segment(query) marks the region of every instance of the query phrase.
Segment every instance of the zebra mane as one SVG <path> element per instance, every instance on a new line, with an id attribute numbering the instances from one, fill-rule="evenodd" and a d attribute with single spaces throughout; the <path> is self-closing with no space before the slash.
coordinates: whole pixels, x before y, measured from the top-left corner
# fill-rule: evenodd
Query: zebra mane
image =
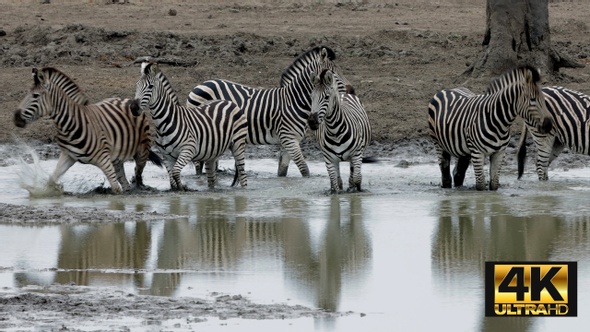
<path id="1" fill-rule="evenodd" d="M 501 90 L 505 85 L 504 83 L 511 78 L 515 79 L 523 75 L 526 71 L 530 71 L 532 74 L 533 82 L 536 83 L 540 82 L 541 77 L 539 72 L 536 68 L 532 66 L 527 64 L 528 65 L 523 65 L 519 66 L 507 71 L 503 74 L 491 82 L 486 91 L 487 94 L 495 92 Z"/>
<path id="2" fill-rule="evenodd" d="M 326 46 L 317 46 L 298 56 L 294 61 L 288 68 L 284 70 L 281 76 L 280 85 L 281 87 L 289 84 L 293 81 L 293 77 L 297 76 L 306 67 L 311 63 L 317 60 L 321 53 L 322 48 L 325 48 L 328 54 L 328 60 L 335 60 L 336 56 L 335 52 L 330 48 Z"/>
<path id="3" fill-rule="evenodd" d="M 89 100 L 83 91 L 77 84 L 76 82 L 67 75 L 61 71 L 55 68 L 51 67 L 45 67 L 40 70 L 45 76 L 47 80 L 48 80 L 64 91 L 65 94 L 78 104 L 85 105 L 89 104 Z"/>

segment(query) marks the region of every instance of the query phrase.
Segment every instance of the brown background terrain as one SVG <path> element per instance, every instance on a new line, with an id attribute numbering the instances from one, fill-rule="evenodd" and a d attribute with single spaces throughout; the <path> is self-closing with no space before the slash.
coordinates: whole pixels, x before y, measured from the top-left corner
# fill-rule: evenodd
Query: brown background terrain
<path id="1" fill-rule="evenodd" d="M 468 78 L 461 75 L 480 53 L 485 21 L 485 4 L 475 1 L 379 1 L 362 4 L 320 2 L 266 1 L 227 2 L 203 1 L 197 6 L 174 0 L 155 5 L 148 1 L 133 1 L 129 4 L 70 4 L 66 1 L 55 1 L 51 4 L 41 4 L 37 1 L 22 1 L 20 5 L 3 4 L 0 27 L 6 34 L 0 37 L 0 142 L 9 143 L 18 141 L 50 143 L 55 132 L 51 120 L 41 120 L 23 130 L 13 126 L 13 113 L 31 85 L 30 71 L 32 67 L 55 66 L 73 77 L 94 101 L 114 96 L 132 97 L 140 69 L 131 63 L 138 57 L 148 55 L 177 61 L 181 66 L 162 66 L 183 101 L 191 88 L 202 81 L 213 78 L 223 78 L 257 87 L 277 87 L 281 72 L 300 54 L 313 46 L 326 45 L 335 50 L 342 71 L 355 87 L 369 114 L 373 130 L 373 150 L 382 155 L 405 142 L 427 153 L 431 146 L 427 139 L 427 104 L 432 95 L 441 88 L 464 86 L 478 92 L 484 89 L 491 78 Z M 589 54 L 587 16 L 590 11 L 585 3 L 550 3 L 551 38 L 554 45 L 562 52 L 584 62 Z M 561 75 L 545 84 L 558 84 L 586 92 L 590 68 L 563 71 Z"/>

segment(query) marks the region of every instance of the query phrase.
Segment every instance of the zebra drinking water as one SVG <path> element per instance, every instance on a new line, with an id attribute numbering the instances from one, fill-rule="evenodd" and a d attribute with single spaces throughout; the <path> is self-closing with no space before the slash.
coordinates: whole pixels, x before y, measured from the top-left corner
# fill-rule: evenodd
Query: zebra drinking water
<path id="1" fill-rule="evenodd" d="M 310 80 L 311 74 L 320 64 L 322 51 L 329 55 L 327 64 L 332 71 L 337 69 L 333 62 L 335 55 L 333 51 L 326 47 L 316 47 L 299 56 L 281 76 L 281 87 L 268 89 L 255 88 L 225 80 L 219 79 L 206 81 L 193 88 L 187 99 L 187 106 L 198 106 L 212 100 L 229 100 L 239 105 L 243 110 L 247 118 L 248 127 L 247 144 L 259 145 L 279 144 L 281 149 L 279 157 L 278 176 L 286 176 L 291 158 L 295 162 L 302 176 L 309 177 L 309 170 L 299 145 L 306 132 L 306 123 L 310 110 L 311 101 L 310 96 L 313 85 Z M 339 92 L 344 93 L 348 83 L 338 76 Z"/>
<path id="2" fill-rule="evenodd" d="M 453 182 L 456 187 L 463 185 L 465 174 L 470 162 L 473 162 L 477 190 L 484 190 L 486 183 L 484 171 L 484 158 L 490 156 L 490 175 L 489 190 L 497 190 L 499 186 L 499 171 L 504 160 L 505 150 L 510 138 L 510 126 L 518 115 L 543 133 L 549 132 L 552 127 L 551 117 L 546 108 L 543 94 L 539 85 L 540 75 L 536 69 L 528 66 L 521 66 L 505 73 L 490 85 L 485 94 L 477 95 L 464 88 L 441 90 L 431 99 L 428 107 L 429 119 L 429 133 L 434 143 L 438 156 L 443 188 L 450 188 Z M 452 178 L 450 172 L 450 162 L 451 156 L 458 158 Z"/>
<path id="3" fill-rule="evenodd" d="M 339 193 L 343 188 L 339 165 L 340 161 L 350 161 L 350 171 L 348 191 L 361 191 L 361 184 L 362 180 L 361 169 L 364 152 L 371 141 L 371 130 L 367 114 L 359 98 L 353 94 L 340 94 L 334 72 L 324 69 L 318 74 L 314 74 L 312 80 L 314 87 L 311 96 L 311 113 L 308 121 L 310 129 L 314 131 L 315 136 L 323 154 L 330 180 L 331 194 Z"/>
<path id="4" fill-rule="evenodd" d="M 590 97 L 580 92 L 561 87 L 543 87 L 543 91 L 547 109 L 551 115 L 554 123 L 553 129 L 548 133 L 542 133 L 524 122 L 518 146 L 518 178 L 520 179 L 523 173 L 526 157 L 526 142 L 527 131 L 530 131 L 537 149 L 536 164 L 536 170 L 539 180 L 544 181 L 548 180 L 548 167 L 553 160 L 558 157 L 564 148 L 568 148 L 573 153 L 590 155 Z"/>
<path id="5" fill-rule="evenodd" d="M 156 62 L 146 61 L 141 64 L 141 76 L 136 85 L 136 97 L 140 102 L 141 109 L 149 109 L 157 132 L 156 143 L 162 152 L 170 180 L 172 190 L 183 190 L 180 177 L 180 172 L 189 161 L 205 163 L 209 188 L 214 188 L 216 180 L 216 170 L 215 165 L 219 157 L 229 148 L 235 160 L 236 172 L 232 187 L 239 177 L 240 186 L 245 187 L 247 183 L 244 158 L 247 130 L 246 118 L 239 106 L 230 101 L 213 101 L 197 107 L 188 107 L 179 105 L 177 97 L 168 79 L 160 70 Z"/>
<path id="6" fill-rule="evenodd" d="M 126 178 L 123 165 L 126 160 L 134 159 L 136 163 L 135 172 L 135 181 L 138 186 L 143 186 L 142 173 L 148 158 L 158 165 L 161 160 L 150 149 L 152 142 L 152 133 L 148 119 L 144 116 L 136 117 L 130 112 L 140 107 L 135 100 L 112 98 L 93 104 L 87 105 L 78 103 L 70 97 L 87 104 L 87 99 L 75 83 L 65 74 L 55 68 L 44 68 L 40 70 L 32 68 L 34 84 L 29 93 L 23 100 L 14 117 L 14 124 L 21 128 L 43 116 L 48 116 L 53 119 L 58 131 L 57 140 L 61 153 L 57 166 L 50 180 L 54 183 L 76 162 L 95 165 L 101 169 L 106 176 L 114 193 L 120 193 L 124 190 L 130 190 L 130 185 Z"/>

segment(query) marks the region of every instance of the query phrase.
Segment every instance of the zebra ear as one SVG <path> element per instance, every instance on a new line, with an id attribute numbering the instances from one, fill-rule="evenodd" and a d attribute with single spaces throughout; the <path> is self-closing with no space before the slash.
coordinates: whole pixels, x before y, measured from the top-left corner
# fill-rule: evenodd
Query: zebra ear
<path id="1" fill-rule="evenodd" d="M 152 72 L 155 74 L 159 73 L 160 71 L 159 67 L 157 62 L 152 62 L 151 65 Z"/>
<path id="2" fill-rule="evenodd" d="M 327 85 L 331 86 L 333 84 L 334 80 L 333 73 L 327 70 L 324 76 L 324 83 Z"/>
<path id="3" fill-rule="evenodd" d="M 524 76 L 527 83 L 528 84 L 534 83 L 533 82 L 533 75 L 532 71 L 527 68 L 527 69 L 524 70 Z"/>
<path id="4" fill-rule="evenodd" d="M 527 66 L 524 68 L 529 69 L 525 72 L 527 72 L 526 79 L 527 77 L 527 82 L 531 83 L 535 83 L 539 82 L 541 78 L 541 74 L 539 69 L 535 67 L 531 66 Z"/>
<path id="5" fill-rule="evenodd" d="M 49 78 L 46 76 L 42 70 L 41 71 L 35 70 L 33 75 L 34 83 L 34 84 L 38 86 L 42 86 L 45 88 L 47 88 L 47 86 L 46 86 L 49 82 Z"/>
<path id="6" fill-rule="evenodd" d="M 141 63 L 141 73 L 142 75 L 146 75 L 148 74 L 148 70 L 150 63 L 146 60 Z"/>
<path id="7" fill-rule="evenodd" d="M 34 82 L 35 85 L 40 85 L 41 83 L 38 76 L 38 69 L 36 68 L 32 68 L 32 75 Z"/>
<path id="8" fill-rule="evenodd" d="M 320 58 L 322 62 L 326 62 L 330 59 L 328 57 L 328 53 L 326 49 L 327 48 L 322 48 L 320 54 Z"/>

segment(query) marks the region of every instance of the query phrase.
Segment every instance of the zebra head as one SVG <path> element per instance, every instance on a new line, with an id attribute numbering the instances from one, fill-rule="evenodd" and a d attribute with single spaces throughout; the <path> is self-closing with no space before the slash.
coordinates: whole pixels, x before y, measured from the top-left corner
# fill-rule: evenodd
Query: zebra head
<path id="1" fill-rule="evenodd" d="M 311 96 L 312 103 L 311 108 L 311 113 L 308 119 L 308 124 L 311 130 L 317 130 L 322 122 L 323 122 L 326 115 L 330 115 L 334 108 L 338 107 L 339 95 L 339 91 L 338 84 L 335 77 L 336 76 L 332 71 L 324 69 L 319 74 L 314 73 L 312 77 L 312 81 L 314 85 Z"/>
<path id="2" fill-rule="evenodd" d="M 519 114 L 528 124 L 536 127 L 539 132 L 544 134 L 550 132 L 553 127 L 553 123 L 551 115 L 548 111 L 540 83 L 540 76 L 539 71 L 535 68 L 526 66 L 521 68 L 521 69 L 525 78 L 525 83 L 522 89 L 524 97 L 521 102 L 523 103 L 522 107 L 517 108 L 525 111 L 521 114 Z"/>
<path id="3" fill-rule="evenodd" d="M 137 99 L 139 103 L 140 108 L 135 112 L 133 112 L 135 116 L 139 115 L 143 109 L 149 108 L 149 105 L 153 103 L 154 89 L 155 85 L 157 85 L 159 81 L 157 77 L 159 70 L 157 63 L 152 61 L 147 60 L 142 62 L 141 69 L 141 75 L 140 79 L 136 82 L 136 86 L 135 99 Z"/>
<path id="4" fill-rule="evenodd" d="M 535 128 L 541 133 L 549 133 L 553 127 L 553 122 L 550 114 L 547 109 L 544 97 L 540 83 L 541 78 L 539 72 L 536 68 L 529 66 L 521 66 L 504 75 L 494 82 L 489 89 L 498 91 L 503 89 L 508 92 L 508 99 L 512 100 L 517 115 L 521 117 L 528 125 Z"/>
<path id="5" fill-rule="evenodd" d="M 320 59 L 319 66 L 317 72 L 321 72 L 325 70 L 331 70 L 334 74 L 334 79 L 338 85 L 338 92 L 350 94 L 355 94 L 354 88 L 348 80 L 341 74 L 336 65 L 332 60 L 330 55 L 326 48 L 322 48 L 320 52 Z"/>
<path id="6" fill-rule="evenodd" d="M 32 68 L 33 84 L 29 92 L 21 102 L 19 107 L 14 114 L 14 122 L 17 127 L 24 128 L 27 124 L 36 120 L 45 115 L 48 110 L 53 109 L 48 105 L 46 96 L 48 92 L 48 83 L 45 79 L 45 75 L 37 70 L 37 68 Z"/>
<path id="7" fill-rule="evenodd" d="M 280 86 L 284 87 L 292 85 L 303 85 L 306 91 L 310 91 L 314 85 L 309 81 L 310 73 L 316 72 L 320 72 L 325 69 L 329 70 L 337 74 L 337 78 L 340 93 L 353 93 L 354 90 L 349 81 L 344 78 L 335 62 L 336 56 L 334 51 L 330 48 L 326 46 L 316 46 L 297 57 L 297 59 L 281 74 Z"/>

